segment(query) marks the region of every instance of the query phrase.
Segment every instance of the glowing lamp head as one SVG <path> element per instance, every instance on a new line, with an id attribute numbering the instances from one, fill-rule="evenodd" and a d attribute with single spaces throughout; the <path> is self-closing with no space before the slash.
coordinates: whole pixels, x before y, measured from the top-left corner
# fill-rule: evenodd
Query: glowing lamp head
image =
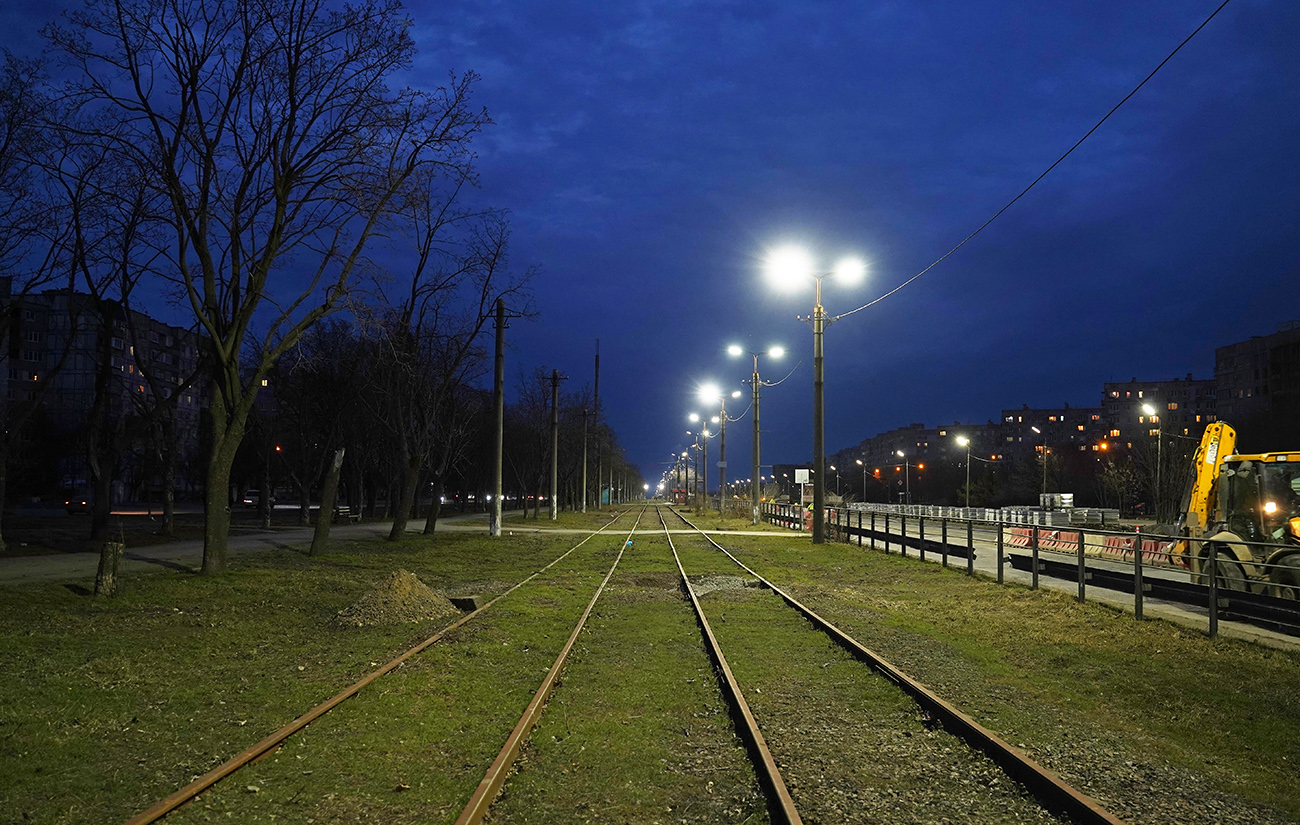
<path id="1" fill-rule="evenodd" d="M 1264 502 L 1263 508 L 1266 515 L 1272 515 L 1276 513 L 1278 509 L 1277 503 L 1273 501 Z"/>
<path id="2" fill-rule="evenodd" d="M 698 391 L 699 400 L 704 403 L 715 403 L 722 399 L 722 392 L 716 384 L 710 382 L 701 385 Z"/>
<path id="3" fill-rule="evenodd" d="M 1156 411 L 1154 407 L 1150 404 L 1143 404 L 1141 408 L 1144 413 L 1149 416 L 1153 416 L 1156 415 Z"/>
<path id="4" fill-rule="evenodd" d="M 767 280 L 775 287 L 784 291 L 794 291 L 802 287 L 813 274 L 813 259 L 804 249 L 794 246 L 785 246 L 775 250 L 770 254 L 764 267 Z"/>
<path id="5" fill-rule="evenodd" d="M 861 260 L 854 258 L 848 258 L 839 262 L 834 271 L 836 279 L 844 285 L 854 285 L 862 281 L 865 276 L 866 270 L 865 264 Z"/>
<path id="6" fill-rule="evenodd" d="M 695 422 L 699 420 L 699 415 L 693 412 L 688 415 L 688 421 Z"/>
<path id="7" fill-rule="evenodd" d="M 955 439 L 957 444 L 962 447 L 966 447 L 970 445 L 970 441 L 967 437 L 963 436 L 959 436 Z"/>
<path id="8" fill-rule="evenodd" d="M 785 353 L 784 347 L 779 346 L 774 346 L 768 349 L 767 354 L 771 357 L 779 359 L 783 357 Z"/>
<path id="9" fill-rule="evenodd" d="M 734 357 L 738 357 L 744 354 L 745 352 L 739 345 L 733 344 L 728 346 L 727 351 L 730 356 Z"/>
<path id="10" fill-rule="evenodd" d="M 736 390 L 731 393 L 731 398 L 737 398 L 741 397 L 741 392 L 738 390 Z"/>

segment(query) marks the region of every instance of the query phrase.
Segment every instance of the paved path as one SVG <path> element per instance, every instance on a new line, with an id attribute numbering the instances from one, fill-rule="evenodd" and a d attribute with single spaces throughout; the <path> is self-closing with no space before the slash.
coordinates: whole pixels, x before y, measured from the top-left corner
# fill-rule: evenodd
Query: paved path
<path id="1" fill-rule="evenodd" d="M 0 586 L 42 583 L 82 582 L 95 579 L 100 555 L 95 552 L 74 553 L 0 558 Z M 119 571 L 123 575 L 162 568 L 186 572 L 198 572 L 202 561 L 202 539 L 194 539 L 136 548 L 126 548 Z M 275 548 L 305 551 L 315 534 L 312 527 L 232 530 L 228 540 L 228 558 Z M 438 531 L 457 532 L 486 532 L 487 513 L 474 513 L 439 518 Z M 331 538 L 355 538 L 388 535 L 392 522 L 370 522 L 351 525 L 336 525 L 331 528 Z M 423 530 L 424 519 L 408 522 L 408 533 Z"/>

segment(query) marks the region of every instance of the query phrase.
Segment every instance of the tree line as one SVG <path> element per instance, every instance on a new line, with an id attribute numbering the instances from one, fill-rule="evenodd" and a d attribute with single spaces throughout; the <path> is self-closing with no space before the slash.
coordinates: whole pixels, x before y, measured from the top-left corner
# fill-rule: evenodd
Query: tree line
<path id="1" fill-rule="evenodd" d="M 43 29 L 46 51 L 38 60 L 5 54 L 0 76 L 0 264 L 11 289 L 0 322 L 0 340 L 9 340 L 22 321 L 13 309 L 42 290 L 63 289 L 70 296 L 59 342 L 17 403 L 0 402 L 0 498 L 10 458 L 55 378 L 91 340 L 94 384 L 81 440 L 94 495 L 94 530 L 107 524 L 109 486 L 125 454 L 147 442 L 162 478 L 169 524 L 176 468 L 176 401 L 191 391 L 205 394 L 201 444 L 205 574 L 223 570 L 230 522 L 229 499 L 237 459 L 260 439 L 291 444 L 292 469 L 304 497 L 323 486 L 329 468 L 340 474 L 351 502 L 383 488 L 398 522 L 411 516 L 426 482 L 435 494 L 471 465 L 482 431 L 483 330 L 495 300 L 504 298 L 517 313 L 531 313 L 530 282 L 537 273 L 509 264 L 509 216 L 470 197 L 477 179 L 475 141 L 492 121 L 472 100 L 477 75 L 467 71 L 430 90 L 398 85 L 416 57 L 410 22 L 396 0 L 368 0 L 348 5 L 316 0 L 123 0 L 89 4 Z M 198 354 L 191 365 L 164 362 L 132 323 L 142 310 L 167 303 L 193 332 Z M 113 348 L 130 339 L 132 381 L 140 381 L 127 411 L 114 404 Z M 273 415 L 258 407 L 268 386 L 275 400 Z M 533 471 L 520 456 L 520 474 Z"/>

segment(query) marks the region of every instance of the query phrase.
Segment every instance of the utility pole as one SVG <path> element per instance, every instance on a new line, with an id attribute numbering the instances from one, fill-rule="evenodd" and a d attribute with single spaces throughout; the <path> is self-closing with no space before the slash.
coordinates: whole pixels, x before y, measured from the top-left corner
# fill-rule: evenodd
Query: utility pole
<path id="1" fill-rule="evenodd" d="M 582 513 L 587 513 L 588 491 L 588 420 L 590 410 L 584 408 L 582 412 L 583 420 L 583 442 L 581 484 L 582 491 L 581 508 Z"/>
<path id="2" fill-rule="evenodd" d="M 602 447 L 599 428 L 600 416 L 600 398 L 599 394 L 600 372 L 600 364 L 599 339 L 596 339 L 596 346 L 594 370 L 594 400 L 593 423 L 596 427 L 597 431 L 596 458 L 596 475 L 597 485 L 596 508 L 600 509 L 603 505 L 603 496 L 602 492 L 603 484 Z"/>
<path id="3" fill-rule="evenodd" d="M 563 380 L 557 370 L 553 369 L 551 377 L 551 457 L 550 480 L 550 501 L 549 512 L 551 520 L 558 520 L 558 438 L 559 430 L 558 407 L 558 388 L 560 380 Z"/>
<path id="4" fill-rule="evenodd" d="M 493 392 L 494 426 L 493 481 L 491 508 L 489 514 L 489 536 L 500 536 L 502 531 L 502 487 L 504 408 L 504 360 L 506 317 L 504 299 L 498 298 L 496 302 L 495 325 L 495 352 Z"/>

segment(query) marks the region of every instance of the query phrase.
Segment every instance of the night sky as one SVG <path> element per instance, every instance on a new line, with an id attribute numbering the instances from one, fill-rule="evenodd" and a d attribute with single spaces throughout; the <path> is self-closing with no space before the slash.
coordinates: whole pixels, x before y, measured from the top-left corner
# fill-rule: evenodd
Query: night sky
<path id="1" fill-rule="evenodd" d="M 832 316 L 859 307 L 923 270 L 996 212 L 1080 138 L 1216 8 L 1221 0 L 1049 2 L 434 2 L 407 2 L 421 56 L 409 83 L 438 84 L 452 71 L 481 73 L 476 99 L 496 121 L 480 143 L 481 200 L 512 210 L 514 263 L 539 265 L 536 320 L 513 322 L 508 367 L 512 380 L 536 367 L 559 368 L 577 385 L 590 382 L 596 338 L 600 338 L 602 408 L 648 479 L 655 479 L 671 451 L 683 449 L 698 383 L 710 380 L 745 392 L 750 361 L 725 356 L 729 342 L 755 350 L 782 343 L 788 357 L 764 366 L 764 378 L 778 379 L 803 360 L 787 382 L 764 393 L 764 462 L 799 462 L 811 459 L 811 332 L 796 316 L 811 312 L 813 292 L 775 292 L 762 276 L 765 254 L 784 243 L 802 243 L 828 270 L 845 254 L 867 261 L 867 278 L 854 288 L 827 281 L 823 302 Z M 1235 0 L 1065 162 L 975 239 L 897 295 L 831 325 L 826 334 L 826 447 L 831 452 L 906 423 L 981 422 L 1012 406 L 1098 405 L 1103 381 L 1213 376 L 1215 347 L 1269 332 L 1300 315 L 1300 9 L 1294 0 Z M 33 31 L 58 3 L 10 1 L 0 12 L 8 47 L 28 54 L 39 45 Z M 749 465 L 748 418 L 729 433 L 730 477 Z"/>

